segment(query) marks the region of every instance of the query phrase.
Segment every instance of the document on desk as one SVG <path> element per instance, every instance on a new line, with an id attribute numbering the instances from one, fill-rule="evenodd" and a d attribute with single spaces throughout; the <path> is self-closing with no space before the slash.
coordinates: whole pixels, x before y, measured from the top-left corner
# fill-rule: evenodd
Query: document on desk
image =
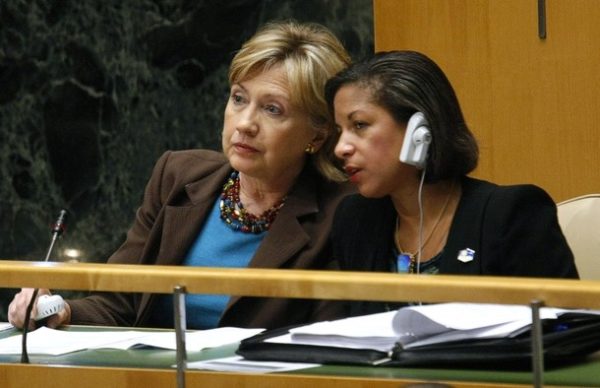
<path id="1" fill-rule="evenodd" d="M 190 369 L 198 369 L 216 371 L 255 373 L 266 373 L 285 372 L 316 367 L 320 366 L 322 364 L 306 363 L 302 363 L 255 361 L 246 360 L 240 356 L 233 356 L 231 357 L 193 362 L 188 362 L 187 367 Z"/>
<path id="2" fill-rule="evenodd" d="M 291 329 L 287 335 L 271 338 L 267 342 L 313 345 L 360 349 L 371 349 L 388 352 L 398 344 L 408 348 L 438 343 L 481 338 L 504 338 L 519 332 L 531 324 L 531 311 L 528 306 L 460 303 L 445 303 L 405 307 L 395 311 L 348 318 L 335 321 L 326 321 Z M 551 308 L 542 308 L 540 315 L 541 319 L 554 318 L 566 310 Z"/>
<path id="3" fill-rule="evenodd" d="M 7 322 L 0 322 L 0 331 L 8 330 L 13 328 L 13 325 Z"/>
<path id="4" fill-rule="evenodd" d="M 264 331 L 264 329 L 249 329 L 230 327 L 222 327 L 213 329 L 186 332 L 185 341 L 187 351 L 198 351 L 203 349 L 217 347 L 233 343 L 235 343 Z M 95 349 L 102 348 L 126 349 L 147 347 L 176 350 L 176 343 L 175 332 L 171 331 L 163 331 L 161 332 L 152 332 L 142 337 L 134 336 L 128 339 L 119 340 L 90 347 Z"/>
<path id="5" fill-rule="evenodd" d="M 357 349 L 367 348 L 387 352 L 393 348 L 399 337 L 392 327 L 392 321 L 396 311 L 386 312 L 331 321 L 325 321 L 290 329 L 288 334 L 266 340 L 266 342 L 328 346 Z"/>
<path id="6" fill-rule="evenodd" d="M 397 311 L 354 317 L 335 321 L 321 322 L 297 328 L 271 330 L 240 342 L 236 353 L 248 360 L 261 361 L 313 362 L 334 364 L 404 366 L 459 366 L 513 367 L 517 365 L 531 365 L 531 334 L 532 312 L 528 306 L 460 303 L 448 303 L 404 307 Z M 559 363 L 581 358 L 600 350 L 600 310 L 568 310 L 542 307 L 539 312 L 543 323 L 544 359 L 550 363 Z"/>
<path id="7" fill-rule="evenodd" d="M 101 330 L 81 331 L 68 331 L 51 329 L 46 327 L 42 327 L 29 333 L 27 339 L 27 346 L 29 354 L 59 355 L 89 349 L 100 349 L 104 348 L 119 349 L 127 349 L 143 347 L 152 347 L 172 350 L 176 350 L 175 333 L 171 331 Z M 186 349 L 197 351 L 207 348 L 220 346 L 238 342 L 243 339 L 260 333 L 264 329 L 248 329 L 224 327 L 208 330 L 186 332 Z M 0 340 L 0 354 L 21 354 L 22 335 L 16 335 Z"/>

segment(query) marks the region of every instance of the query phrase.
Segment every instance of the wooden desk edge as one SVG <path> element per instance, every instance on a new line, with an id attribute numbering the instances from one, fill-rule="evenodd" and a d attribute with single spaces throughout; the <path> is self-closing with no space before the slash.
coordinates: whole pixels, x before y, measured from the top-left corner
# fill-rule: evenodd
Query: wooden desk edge
<path id="1" fill-rule="evenodd" d="M 104 388 L 108 386 L 127 388 L 144 388 L 151 387 L 176 388 L 176 370 L 167 369 L 97 367 L 38 364 L 0 364 L 0 379 L 3 388 L 22 388 L 27 387 L 62 388 L 72 386 L 74 381 L 85 381 L 85 388 Z M 406 379 L 389 379 L 385 378 L 314 375 L 306 375 L 289 373 L 281 374 L 258 374 L 218 372 L 195 370 L 187 370 L 185 377 L 187 386 L 204 386 L 214 388 L 228 388 L 235 386 L 269 388 L 291 387 L 298 388 L 364 388 L 367 383 L 369 388 L 389 388 L 408 387 L 412 385 L 437 384 L 436 387 L 455 388 L 507 388 L 526 387 L 530 385 L 450 381 L 429 381 Z"/>
<path id="2" fill-rule="evenodd" d="M 527 304 L 534 300 L 539 300 L 550 306 L 559 307 L 600 308 L 600 282 L 585 280 L 443 275 L 426 276 L 384 273 L 299 270 L 267 269 L 194 268 L 177 266 L 157 266 L 79 263 L 53 263 L 10 261 L 0 261 L 0 277 L 3 288 L 39 287 L 55 289 L 105 291 L 172 293 L 174 286 L 184 286 L 188 293 L 208 293 L 250 296 L 358 300 L 444 302 L 451 301 L 514 304 Z"/>

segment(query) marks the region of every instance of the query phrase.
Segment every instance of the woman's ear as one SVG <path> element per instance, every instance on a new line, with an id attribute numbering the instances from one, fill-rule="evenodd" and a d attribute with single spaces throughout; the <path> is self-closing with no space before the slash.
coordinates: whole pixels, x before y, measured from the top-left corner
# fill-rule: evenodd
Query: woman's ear
<path id="1" fill-rule="evenodd" d="M 313 137 L 310 142 L 311 146 L 312 144 L 313 153 L 315 153 L 322 147 L 326 140 L 328 136 L 327 132 L 323 129 L 321 129 L 317 128 Z"/>

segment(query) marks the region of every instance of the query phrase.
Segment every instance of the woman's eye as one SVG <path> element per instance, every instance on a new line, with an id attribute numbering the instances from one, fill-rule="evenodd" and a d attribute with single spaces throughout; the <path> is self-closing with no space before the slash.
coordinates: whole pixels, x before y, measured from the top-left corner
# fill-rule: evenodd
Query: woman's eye
<path id="1" fill-rule="evenodd" d="M 243 101 L 243 97 L 240 95 L 236 93 L 235 93 L 231 95 L 231 98 L 234 104 L 241 104 Z"/>
<path id="2" fill-rule="evenodd" d="M 274 105 L 266 105 L 265 108 L 265 110 L 274 115 L 280 115 L 282 112 L 282 110 L 278 107 Z"/>
<path id="3" fill-rule="evenodd" d="M 359 130 L 367 127 L 367 123 L 363 122 L 355 122 L 354 125 L 355 129 Z"/>

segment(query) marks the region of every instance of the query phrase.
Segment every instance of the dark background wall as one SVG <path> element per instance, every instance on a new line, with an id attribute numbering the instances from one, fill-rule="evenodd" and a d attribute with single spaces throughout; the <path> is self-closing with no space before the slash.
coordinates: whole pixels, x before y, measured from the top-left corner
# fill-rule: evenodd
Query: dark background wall
<path id="1" fill-rule="evenodd" d="M 372 0 L 1 0 L 0 5 L 0 260 L 42 260 L 50 240 L 50 227 L 62 207 L 70 212 L 69 227 L 56 249 L 53 260 L 68 260 L 67 249 L 77 249 L 80 261 L 103 262 L 121 243 L 132 220 L 155 160 L 167 149 L 204 148 L 219 149 L 223 110 L 228 93 L 227 68 L 234 52 L 264 21 L 289 18 L 321 23 L 333 29 L 355 59 L 373 53 Z M 0 320 L 5 320 L 6 307 L 15 290 L 0 289 Z"/>

